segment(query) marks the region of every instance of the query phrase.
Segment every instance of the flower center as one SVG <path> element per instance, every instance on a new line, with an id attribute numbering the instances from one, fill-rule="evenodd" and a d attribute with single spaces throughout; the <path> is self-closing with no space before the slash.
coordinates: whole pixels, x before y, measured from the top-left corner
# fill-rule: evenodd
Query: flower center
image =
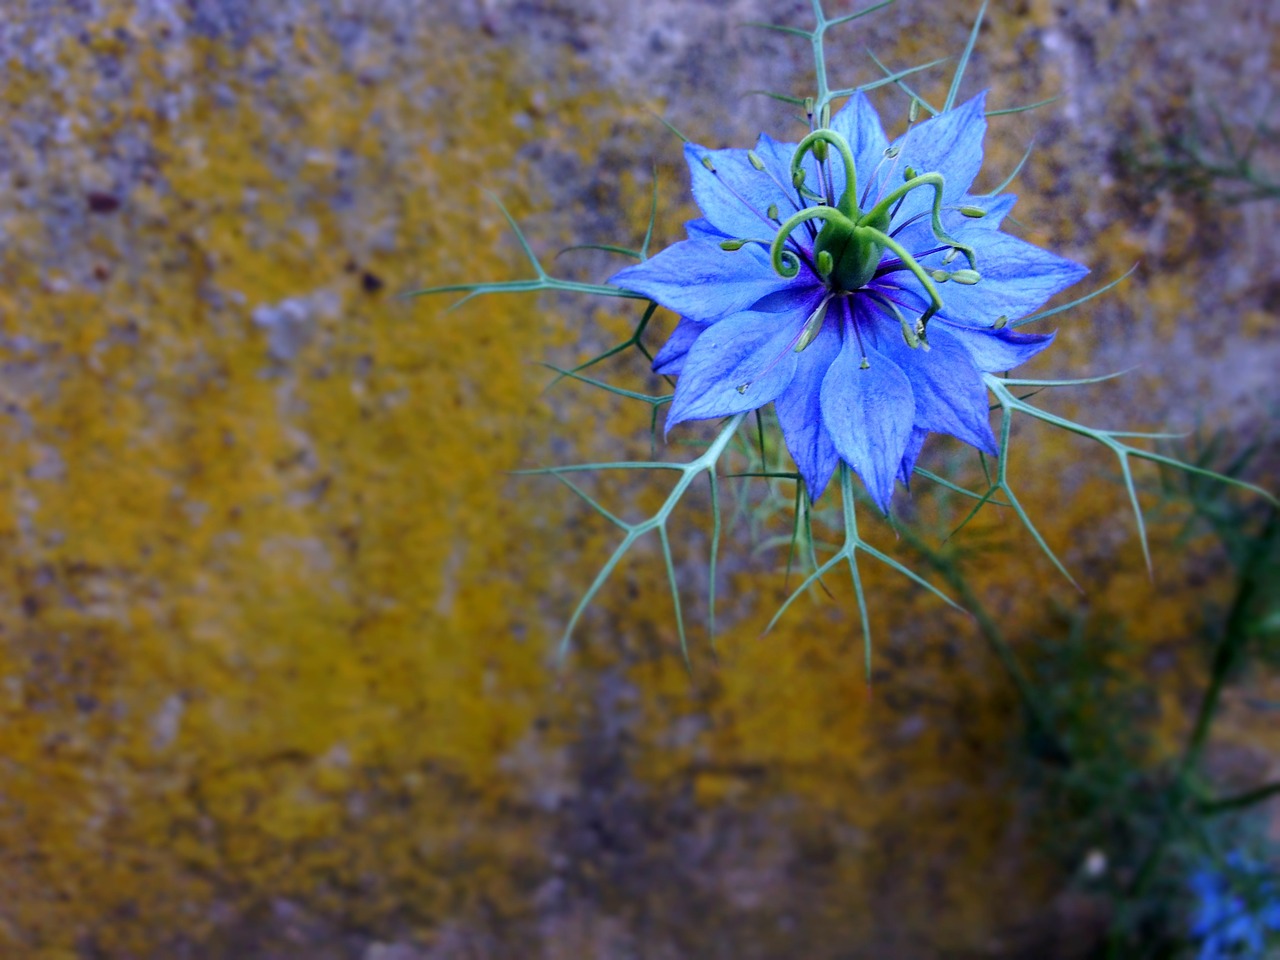
<path id="1" fill-rule="evenodd" d="M 776 206 L 762 220 L 778 227 L 772 240 L 727 240 L 720 245 L 727 250 L 736 250 L 749 243 L 768 244 L 773 268 L 783 278 L 798 276 L 802 259 L 812 267 L 828 289 L 827 299 L 863 291 L 901 322 L 904 339 L 913 347 L 927 346 L 925 335 L 928 320 L 944 306 L 937 286 L 948 280 L 969 284 L 980 281 L 974 249 L 949 235 L 942 227 L 941 214 L 945 182 L 938 172 L 918 173 L 909 166 L 904 169 L 904 182 L 863 211 L 858 204 L 857 174 L 852 150 L 842 135 L 827 125 L 824 114 L 824 125 L 814 130 L 798 144 L 791 161 L 791 181 L 798 197 L 797 212 L 779 224 Z M 921 213 L 890 231 L 891 221 L 907 195 L 920 188 L 932 188 L 933 200 L 929 215 L 932 234 L 940 246 L 926 253 L 948 250 L 944 265 L 963 252 L 968 262 L 967 270 L 926 270 L 895 236 L 903 227 L 927 215 Z M 876 277 L 901 269 L 912 272 L 930 299 L 927 308 L 915 322 L 909 322 L 884 291 L 868 286 Z M 831 147 L 841 155 L 845 186 L 836 200 L 835 170 L 830 160 Z M 804 161 L 811 152 L 818 166 L 818 193 L 808 188 Z M 791 236 L 804 225 L 813 241 L 812 255 Z M 817 333 L 810 320 L 795 349 L 803 350 Z M 985 211 L 975 207 L 960 207 L 960 211 L 967 217 L 984 217 Z M 767 172 L 764 163 L 750 150 L 747 155 L 756 171 Z M 887 268 L 882 266 L 886 253 L 892 253 L 898 261 Z M 885 158 L 897 158 L 899 146 L 887 149 Z M 703 162 L 715 174 L 715 167 L 707 157 Z M 816 235 L 813 221 L 823 222 Z"/>

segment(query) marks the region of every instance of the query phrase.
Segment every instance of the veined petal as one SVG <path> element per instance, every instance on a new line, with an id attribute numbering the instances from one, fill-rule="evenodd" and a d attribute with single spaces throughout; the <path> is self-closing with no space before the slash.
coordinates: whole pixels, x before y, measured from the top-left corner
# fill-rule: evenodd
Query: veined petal
<path id="1" fill-rule="evenodd" d="M 953 205 L 966 195 L 981 167 L 983 156 L 982 144 L 986 129 L 985 92 L 962 105 L 916 125 L 892 144 L 901 151 L 894 160 L 881 165 L 868 206 L 900 185 L 906 168 L 911 167 L 919 174 L 936 172 L 944 177 L 943 204 Z M 915 189 L 904 198 L 895 221 L 900 222 L 931 209 L 935 191 L 929 187 Z"/>
<path id="2" fill-rule="evenodd" d="M 906 449 L 899 467 L 898 478 L 905 486 L 909 487 L 911 478 L 916 463 L 922 450 L 923 444 L 928 435 L 928 431 L 919 427 L 913 427 Z"/>
<path id="3" fill-rule="evenodd" d="M 797 356 L 791 346 L 805 319 L 820 300 L 820 293 L 813 292 L 806 307 L 797 302 L 792 308 L 778 312 L 744 311 L 706 327 L 686 356 L 666 424 L 667 429 L 686 420 L 717 418 L 756 409 L 774 400 L 789 385 L 795 370 Z"/>
<path id="4" fill-rule="evenodd" d="M 928 333 L 929 349 L 913 349 L 903 341 L 898 320 L 885 317 L 862 324 L 876 345 L 910 379 L 915 405 L 914 426 L 931 432 L 947 433 L 993 456 L 999 451 L 990 426 L 988 394 L 981 375 L 965 346 L 940 324 L 931 324 Z M 867 313 L 877 309 L 869 306 Z"/>
<path id="5" fill-rule="evenodd" d="M 951 322 L 937 316 L 930 323 L 930 339 L 934 337 L 935 326 L 943 328 L 963 345 L 978 370 L 990 373 L 1006 371 L 1017 367 L 1048 347 L 1056 334 L 1023 334 L 1006 328 L 998 329 L 972 327 Z"/>
<path id="6" fill-rule="evenodd" d="M 862 370 L 862 353 L 852 332 L 846 332 L 841 351 L 828 370 L 821 389 L 821 406 L 824 423 L 840 456 L 858 473 L 875 503 L 887 514 L 896 477 L 911 435 L 916 408 L 909 378 L 887 357 L 870 347 L 866 350 L 867 368 Z"/>
<path id="7" fill-rule="evenodd" d="M 666 375 L 677 375 L 681 373 L 685 357 L 700 334 L 708 328 L 706 324 L 682 317 L 662 347 L 654 357 L 652 368 L 655 373 Z"/>
<path id="8" fill-rule="evenodd" d="M 788 386 L 775 400 L 775 407 L 786 445 L 805 483 L 811 501 L 816 501 L 825 489 L 839 461 L 834 444 L 822 421 L 821 394 L 823 380 L 831 364 L 840 353 L 841 341 L 834 322 L 829 320 L 810 344 L 798 355 L 793 378 Z"/>
<path id="9" fill-rule="evenodd" d="M 609 279 L 611 284 L 646 296 L 673 311 L 696 321 L 711 322 L 748 308 L 770 294 L 792 287 L 802 288 L 811 277 L 804 265 L 796 278 L 789 279 L 779 276 L 770 265 L 767 252 L 755 244 L 736 251 L 725 251 L 714 241 L 691 239 L 674 244 L 642 263 L 625 268 Z"/>
<path id="10" fill-rule="evenodd" d="M 717 243 L 729 237 L 704 218 L 699 218 L 686 223 L 686 232 L 689 239 L 713 240 Z"/>
<path id="11" fill-rule="evenodd" d="M 772 178 L 752 165 L 747 157 L 748 151 L 739 149 L 711 150 L 692 143 L 685 145 L 685 157 L 690 169 L 693 195 L 706 220 L 719 230 L 733 238 L 772 239 L 772 232 L 766 217 L 767 207 L 777 202 L 781 209 L 789 200 Z M 706 158 L 716 167 L 714 173 L 703 164 Z M 784 186 L 790 183 L 789 178 L 781 181 Z"/>

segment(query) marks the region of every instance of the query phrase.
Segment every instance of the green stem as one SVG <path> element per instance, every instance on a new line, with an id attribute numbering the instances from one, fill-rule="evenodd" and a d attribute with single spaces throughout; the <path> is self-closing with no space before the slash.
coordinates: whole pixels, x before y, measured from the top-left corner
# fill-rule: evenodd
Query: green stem
<path id="1" fill-rule="evenodd" d="M 1199 810 L 1202 814 L 1210 816 L 1222 814 L 1241 809 L 1263 802 L 1273 797 L 1280 795 L 1280 782 L 1265 785 L 1235 796 L 1204 802 L 1199 805 Z"/>

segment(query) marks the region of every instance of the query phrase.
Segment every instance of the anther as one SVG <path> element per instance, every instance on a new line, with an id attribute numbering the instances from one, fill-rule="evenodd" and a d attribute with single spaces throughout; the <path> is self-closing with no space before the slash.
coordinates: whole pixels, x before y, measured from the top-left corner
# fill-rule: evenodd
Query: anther
<path id="1" fill-rule="evenodd" d="M 747 154 L 749 161 L 755 170 L 762 172 L 766 169 L 764 164 L 760 157 L 752 150 L 748 150 Z"/>
<path id="2" fill-rule="evenodd" d="M 812 151 L 815 158 L 819 163 L 825 162 L 828 155 L 828 146 L 825 140 L 816 140 L 812 146 Z"/>
<path id="3" fill-rule="evenodd" d="M 779 212 L 777 204 L 770 204 L 766 211 L 768 218 L 775 221 L 779 219 Z"/>
<path id="4" fill-rule="evenodd" d="M 820 115 L 820 124 L 822 128 L 830 128 L 831 116 L 831 108 L 829 103 L 823 106 Z"/>
<path id="5" fill-rule="evenodd" d="M 960 252 L 958 249 L 953 247 L 944 255 L 941 261 L 943 265 L 948 265 L 956 259 Z"/>
<path id="6" fill-rule="evenodd" d="M 870 366 L 868 358 L 864 356 L 861 361 L 860 365 L 860 369 L 864 370 L 869 369 Z"/>
<path id="7" fill-rule="evenodd" d="M 993 329 L 1002 329 L 1008 324 L 1008 317 L 1005 315 L 999 315 L 993 323 Z"/>
<path id="8" fill-rule="evenodd" d="M 966 217 L 976 219 L 981 219 L 987 215 L 987 211 L 981 208 L 974 206 L 962 206 L 958 208 L 961 214 Z"/>
<path id="9" fill-rule="evenodd" d="M 807 97 L 804 102 L 805 112 L 811 128 L 813 124 L 813 117 L 815 102 L 812 97 Z"/>
<path id="10" fill-rule="evenodd" d="M 701 163 L 706 169 L 713 173 L 717 173 L 715 165 L 710 156 L 704 155 L 701 159 Z"/>
<path id="11" fill-rule="evenodd" d="M 750 381 L 743 383 L 736 388 L 736 391 L 740 394 L 745 394 L 751 385 Z"/>
<path id="12" fill-rule="evenodd" d="M 728 239 L 720 242 L 719 246 L 723 250 L 730 252 L 739 250 L 746 246 L 750 241 L 739 239 Z"/>
<path id="13" fill-rule="evenodd" d="M 918 119 L 920 111 L 920 102 L 917 98 L 913 97 L 909 109 L 909 123 L 914 124 Z"/>
<path id="14" fill-rule="evenodd" d="M 798 169 L 793 172 L 792 180 L 794 188 L 803 189 L 806 179 L 806 172 L 802 169 Z"/>
<path id="15" fill-rule="evenodd" d="M 831 298 L 827 296 L 806 321 L 793 352 L 799 353 L 809 346 L 821 330 L 827 312 L 828 304 Z"/>
<path id="16" fill-rule="evenodd" d="M 900 145 L 894 145 L 886 148 L 883 155 L 887 159 L 896 159 L 901 151 Z"/>
<path id="17" fill-rule="evenodd" d="M 947 271 L 939 269 L 930 270 L 930 275 L 933 280 L 938 283 L 943 283 L 952 278 L 954 275 Z"/>
<path id="18" fill-rule="evenodd" d="M 915 179 L 917 175 L 917 171 L 911 166 L 904 167 L 903 176 L 904 181 L 909 181 Z"/>
<path id="19" fill-rule="evenodd" d="M 831 253 L 827 250 L 822 250 L 817 253 L 816 260 L 816 267 L 819 274 L 824 280 L 828 279 L 834 269 L 834 259 Z"/>
<path id="20" fill-rule="evenodd" d="M 951 274 L 951 279 L 958 283 L 966 285 L 972 285 L 976 284 L 980 281 L 981 276 L 976 270 L 968 269 L 961 269 Z"/>

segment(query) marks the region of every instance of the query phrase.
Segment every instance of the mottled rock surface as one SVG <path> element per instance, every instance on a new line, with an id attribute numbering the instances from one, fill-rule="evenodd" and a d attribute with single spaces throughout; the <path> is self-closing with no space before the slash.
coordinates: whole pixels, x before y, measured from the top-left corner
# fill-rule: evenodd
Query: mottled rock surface
<path id="1" fill-rule="evenodd" d="M 503 198 L 547 257 L 569 242 L 637 243 L 656 165 L 661 189 L 657 242 L 678 238 L 690 209 L 677 143 L 652 112 L 710 146 L 749 144 L 760 130 L 795 130 L 787 109 L 748 90 L 808 91 L 804 43 L 740 25 L 749 19 L 804 25 L 808 2 L 683 0 L 323 0 L 300 3 L 12 0 L 0 25 L 0 452 L 0 955 L 39 958 L 475 958 L 1085 957 L 1107 915 L 1078 868 L 1089 848 L 1043 820 L 1026 772 L 1018 704 L 972 623 L 881 570 L 867 570 L 878 642 L 874 693 L 867 692 L 850 589 L 834 583 L 835 602 L 803 604 L 763 643 L 756 638 L 784 593 L 783 556 L 754 557 L 744 524 L 726 552 L 719 661 L 695 634 L 691 675 L 681 662 L 656 545 L 616 577 L 561 667 L 552 652 L 569 610 L 615 539 L 551 483 L 504 477 L 511 467 L 648 452 L 646 414 L 566 385 L 544 398 L 542 360 L 569 364 L 627 335 L 635 316 L 573 299 L 488 298 L 457 309 L 392 296 L 422 285 L 525 275 L 520 252 L 481 187 Z M 1274 201 L 1223 206 L 1204 190 L 1178 190 L 1149 165 L 1167 140 L 1218 110 L 1243 134 L 1274 89 L 1276 4 L 995 1 L 964 85 L 1002 107 L 1061 97 L 1037 112 L 993 120 L 985 182 L 995 186 L 1036 139 L 1016 214 L 1025 235 L 1093 266 L 1097 284 L 1141 264 L 1127 285 L 1061 321 L 1059 344 L 1031 372 L 1076 377 L 1139 365 L 1128 379 L 1062 399 L 1063 409 L 1115 425 L 1223 428 L 1271 443 L 1254 469 L 1274 482 L 1280 287 Z M 1130 639 L 1111 667 L 1152 690 L 1141 723 L 1157 758 L 1183 733 L 1203 635 L 1230 587 L 1213 547 L 1177 539 L 1177 512 L 1152 517 L 1160 581 L 1148 581 L 1112 462 L 1069 439 L 1029 430 L 1019 489 L 1088 592 L 1078 600 L 1012 523 L 980 521 L 965 544 L 985 548 L 973 586 L 1029 658 L 1062 642 L 1076 613 Z M 867 47 L 896 68 L 961 51 L 973 10 L 904 0 L 832 36 L 832 76 L 851 84 L 876 78 Z M 1225 776 L 1277 775 L 1278 732 L 1240 696 L 1219 762 Z M 694 618 L 708 531 L 694 518 L 679 555 Z M 569 274 L 600 281 L 617 262 L 592 252 L 555 261 Z M 595 492 L 649 505 L 658 488 L 608 480 Z M 610 369 L 625 385 L 658 388 L 635 358 Z M 905 123 L 906 97 L 889 88 L 875 94 L 886 117 Z M 918 517 L 935 544 L 952 524 L 927 501 Z M 945 95 L 946 65 L 917 82 L 924 97 Z M 1154 474 L 1144 473 L 1144 497 L 1160 507 Z M 1275 175 L 1274 136 L 1257 161 Z M 941 442 L 929 463 L 960 458 Z M 1259 678 L 1249 696 L 1280 697 Z"/>

